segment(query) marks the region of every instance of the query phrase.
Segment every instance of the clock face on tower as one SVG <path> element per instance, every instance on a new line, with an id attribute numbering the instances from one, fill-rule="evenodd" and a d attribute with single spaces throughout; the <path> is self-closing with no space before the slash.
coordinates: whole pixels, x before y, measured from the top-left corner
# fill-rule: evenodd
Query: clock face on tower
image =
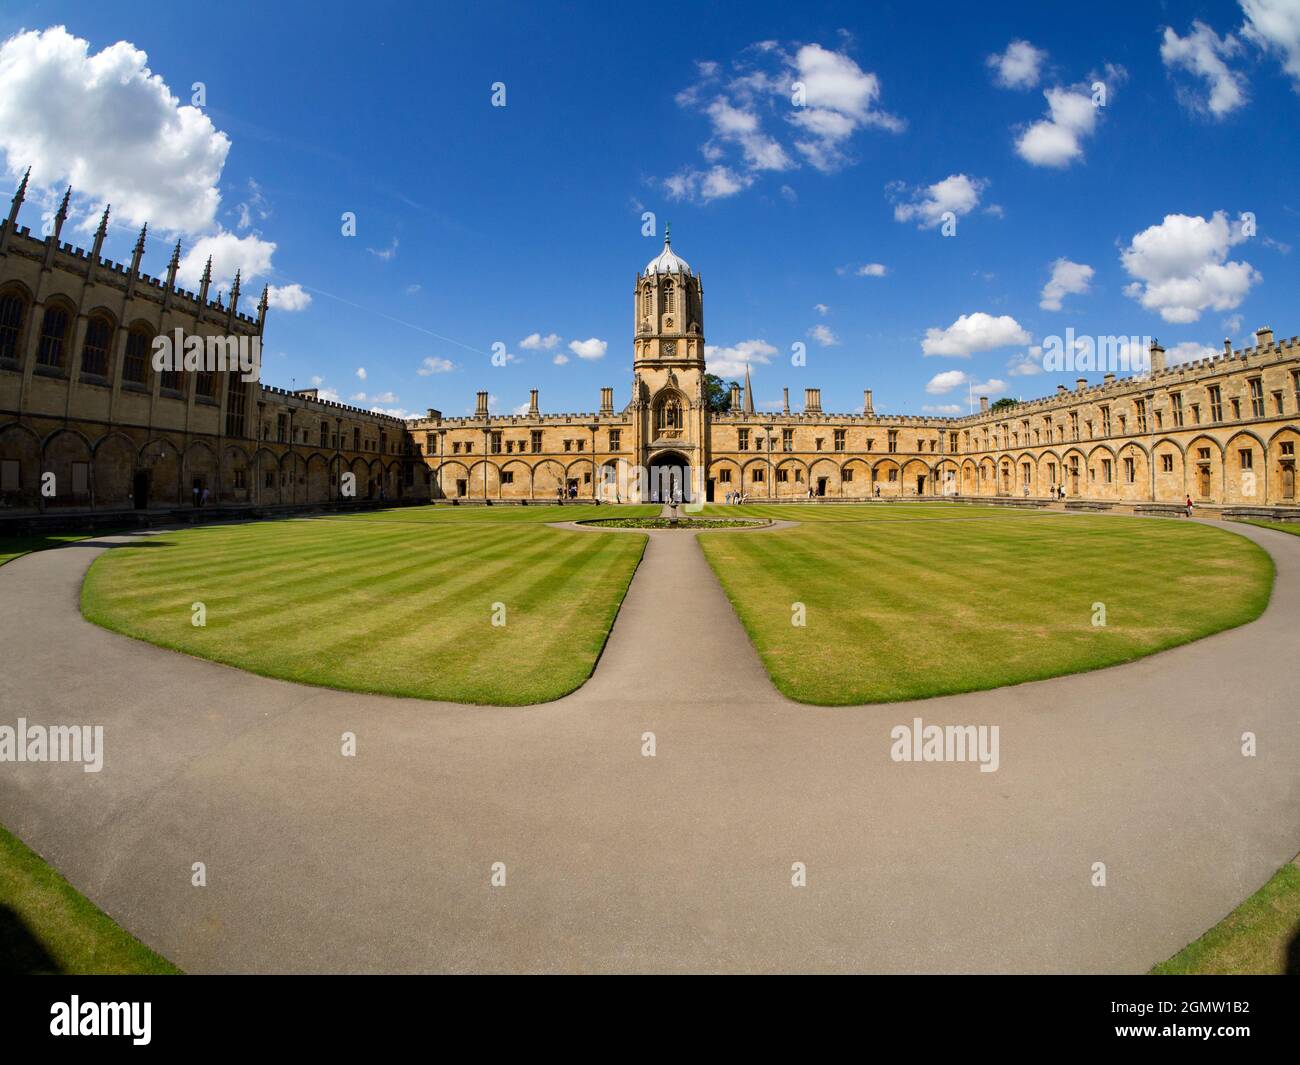
<path id="1" fill-rule="evenodd" d="M 663 342 L 662 349 L 664 355 L 670 357 L 676 355 L 676 342 L 673 340 L 668 340 Z"/>

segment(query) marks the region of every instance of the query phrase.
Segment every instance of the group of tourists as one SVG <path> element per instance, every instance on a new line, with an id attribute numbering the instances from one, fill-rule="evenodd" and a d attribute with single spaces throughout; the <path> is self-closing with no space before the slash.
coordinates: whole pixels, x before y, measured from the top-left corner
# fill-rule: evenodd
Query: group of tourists
<path id="1" fill-rule="evenodd" d="M 744 491 L 730 491 L 725 494 L 725 501 L 727 505 L 736 504 L 742 504 L 746 502 L 746 497 Z"/>

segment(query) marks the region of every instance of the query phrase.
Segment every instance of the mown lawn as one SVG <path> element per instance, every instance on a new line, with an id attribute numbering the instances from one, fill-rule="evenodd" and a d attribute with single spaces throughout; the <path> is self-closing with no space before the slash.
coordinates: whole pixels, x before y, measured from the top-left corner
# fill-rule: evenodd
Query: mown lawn
<path id="1" fill-rule="evenodd" d="M 746 535 L 699 533 L 700 544 L 778 688 L 790 698 L 823 706 L 892 701 L 990 688 L 1114 665 L 1248 622 L 1264 611 L 1271 590 L 1274 564 L 1266 553 L 1241 536 L 1196 524 L 1162 520 L 1040 513 L 936 504 L 872 506 L 865 521 L 846 520 L 848 507 L 812 507 L 827 517 L 787 530 Z M 799 507 L 722 507 L 737 517 L 797 511 Z M 1104 604 L 1104 625 L 1094 625 L 1095 604 Z M 792 624 L 799 603 L 804 605 L 805 625 Z"/>
<path id="2" fill-rule="evenodd" d="M 1300 536 L 1300 522 L 1283 522 L 1264 520 L 1241 520 L 1241 524 L 1253 525 L 1258 527 L 1276 530 L 1294 535 Z"/>
<path id="3" fill-rule="evenodd" d="M 555 699 L 579 687 L 590 675 L 647 542 L 643 535 L 573 532 L 539 527 L 540 520 L 572 519 L 587 510 L 607 518 L 610 507 L 427 507 L 351 516 L 199 528 L 150 536 L 103 554 L 91 567 L 81 593 L 85 617 L 117 632 L 261 674 L 341 689 L 474 703 L 521 705 Z M 192 625 L 194 603 L 204 604 L 206 625 Z"/>
<path id="4" fill-rule="evenodd" d="M 72 887 L 57 872 L 9 832 L 0 827 L 0 972 L 9 975 L 60 974 L 178 974 L 180 970 L 132 937 Z"/>
<path id="5" fill-rule="evenodd" d="M 1293 862 L 1284 867 L 1259 890 L 1203 936 L 1166 961 L 1153 968 L 1152 975 L 1300 975 L 1300 864 Z"/>

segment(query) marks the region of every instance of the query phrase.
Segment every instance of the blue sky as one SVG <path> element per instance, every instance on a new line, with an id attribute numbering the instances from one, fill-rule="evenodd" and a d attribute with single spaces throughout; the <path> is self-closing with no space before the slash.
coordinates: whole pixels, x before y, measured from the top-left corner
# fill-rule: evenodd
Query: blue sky
<path id="1" fill-rule="evenodd" d="M 1079 374 L 1042 372 L 1035 350 L 1054 334 L 1155 336 L 1181 358 L 1247 339 L 1258 325 L 1299 333 L 1300 0 L 1193 3 L 1000 4 L 743 4 L 675 8 L 671 26 L 630 5 L 227 4 L 202 17 L 184 5 L 16 2 L 0 13 L 0 145 L 11 186 L 29 162 L 40 185 L 22 220 L 34 228 L 68 179 L 75 185 L 71 240 L 85 247 L 104 201 L 115 203 L 107 254 L 127 260 L 141 220 L 151 220 L 145 271 L 162 275 L 175 238 L 183 240 L 191 279 L 210 251 L 226 276 L 242 265 L 249 311 L 264 283 L 276 286 L 263 379 L 397 412 L 466 414 L 480 388 L 506 413 L 539 387 L 544 411 L 594 411 L 603 384 L 625 403 L 630 391 L 631 283 L 672 224 L 674 249 L 704 275 L 706 332 L 713 367 L 731 373 L 749 360 L 760 404 L 820 386 L 825 410 L 856 410 L 871 386 L 878 412 L 964 413 L 970 389 L 1032 398 Z M 356 214 L 356 237 L 343 236 L 343 212 Z M 511 354 L 504 367 L 491 364 L 494 342 Z M 505 107 L 492 106 L 493 83 L 505 83 Z M 655 236 L 642 235 L 644 211 L 655 213 Z M 806 345 L 806 365 L 791 365 L 794 344 Z M 942 235 L 944 210 L 956 218 L 953 236 Z"/>

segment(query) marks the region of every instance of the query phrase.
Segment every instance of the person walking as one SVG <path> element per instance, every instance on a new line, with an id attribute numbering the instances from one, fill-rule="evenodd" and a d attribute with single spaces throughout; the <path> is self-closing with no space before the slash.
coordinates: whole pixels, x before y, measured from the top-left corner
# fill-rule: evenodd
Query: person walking
<path id="1" fill-rule="evenodd" d="M 1192 516 L 1194 504 L 1189 494 L 1188 496 L 1187 494 L 1185 504 L 1185 515 L 1189 520 Z"/>

